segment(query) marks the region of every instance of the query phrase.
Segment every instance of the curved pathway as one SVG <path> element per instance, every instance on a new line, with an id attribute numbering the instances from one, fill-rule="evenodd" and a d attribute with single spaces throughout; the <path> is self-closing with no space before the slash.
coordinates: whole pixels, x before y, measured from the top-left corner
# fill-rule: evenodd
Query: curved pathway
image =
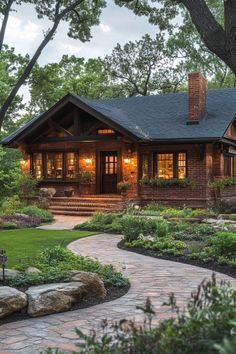
<path id="1" fill-rule="evenodd" d="M 168 308 L 161 306 L 171 292 L 175 293 L 179 304 L 184 306 L 190 294 L 204 278 L 211 276 L 212 271 L 189 265 L 148 257 L 118 249 L 116 245 L 120 240 L 120 236 L 115 235 L 102 234 L 78 240 L 69 245 L 69 249 L 76 253 L 96 258 L 104 264 L 112 264 L 130 278 L 131 287 L 128 293 L 124 296 L 116 300 L 98 305 L 89 308 L 32 319 L 25 320 L 0 326 L 0 354 L 12 353 L 27 354 L 34 354 L 45 348 L 50 347 L 54 348 L 58 347 L 67 352 L 73 351 L 75 344 L 79 342 L 78 338 L 75 333 L 75 328 L 78 327 L 88 333 L 90 329 L 98 328 L 102 319 L 106 318 L 109 320 L 118 320 L 125 317 L 134 318 L 141 321 L 143 317 L 141 311 L 136 309 L 136 305 L 143 305 L 148 295 L 154 304 L 157 315 L 157 320 L 164 319 L 172 315 L 171 311 Z M 218 280 L 223 279 L 230 280 L 234 287 L 236 287 L 236 280 L 221 274 L 217 274 Z"/>

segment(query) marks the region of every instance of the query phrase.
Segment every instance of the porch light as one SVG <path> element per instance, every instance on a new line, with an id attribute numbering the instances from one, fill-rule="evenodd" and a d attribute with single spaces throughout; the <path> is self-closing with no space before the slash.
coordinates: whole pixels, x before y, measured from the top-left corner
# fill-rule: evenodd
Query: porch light
<path id="1" fill-rule="evenodd" d="M 124 163 L 126 164 L 130 164 L 131 160 L 131 159 L 127 157 L 128 158 L 124 158 Z"/>
<path id="2" fill-rule="evenodd" d="M 21 161 L 20 159 L 20 164 L 23 165 L 25 165 L 27 161 L 23 159 Z"/>
<path id="3" fill-rule="evenodd" d="M 92 164 L 92 158 L 86 158 L 85 160 L 86 164 Z"/>

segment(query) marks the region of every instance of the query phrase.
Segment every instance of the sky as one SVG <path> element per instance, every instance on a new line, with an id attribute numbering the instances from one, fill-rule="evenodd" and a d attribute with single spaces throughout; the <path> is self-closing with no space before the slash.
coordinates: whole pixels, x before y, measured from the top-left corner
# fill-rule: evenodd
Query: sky
<path id="1" fill-rule="evenodd" d="M 67 36 L 67 24 L 64 22 L 60 24 L 54 40 L 49 43 L 42 53 L 39 62 L 42 65 L 47 63 L 59 61 L 63 54 L 75 55 L 87 58 L 103 56 L 110 54 L 117 43 L 124 44 L 128 41 L 133 41 L 141 38 L 145 33 L 155 36 L 157 28 L 149 23 L 146 17 L 141 17 L 137 16 L 131 11 L 125 8 L 121 8 L 115 5 L 113 0 L 107 0 L 108 6 L 103 11 L 101 17 L 101 21 L 99 26 L 93 27 L 92 32 L 93 37 L 90 42 L 83 43 L 78 40 L 73 40 Z M 50 22 L 44 19 L 38 19 L 35 13 L 34 6 L 25 4 L 16 8 L 18 12 L 13 12 L 10 16 L 5 38 L 5 43 L 12 47 L 14 47 L 17 53 L 32 55 L 43 37 L 43 31 L 47 30 L 50 26 Z"/>
<path id="2" fill-rule="evenodd" d="M 90 58 L 99 56 L 103 57 L 108 54 L 110 54 L 117 43 L 124 44 L 129 41 L 133 41 L 141 38 L 144 34 L 148 33 L 154 37 L 157 31 L 156 27 L 148 23 L 147 17 L 141 17 L 137 16 L 131 11 L 124 7 L 122 8 L 114 4 L 113 0 L 107 0 L 107 6 L 102 12 L 100 19 L 100 25 L 96 26 L 92 28 L 92 38 L 89 42 L 83 43 L 78 40 L 71 39 L 67 35 L 68 26 L 66 22 L 61 22 L 53 40 L 49 42 L 43 51 L 38 61 L 40 65 L 44 65 L 48 63 L 58 62 L 64 54 L 73 55 L 80 57 Z M 29 4 L 24 4 L 20 6 L 15 6 L 14 11 L 10 15 L 5 36 L 5 43 L 9 46 L 15 48 L 16 53 L 33 55 L 39 44 L 43 38 L 43 34 L 52 24 L 46 19 L 38 19 L 33 6 Z M 27 87 L 22 87 L 19 92 L 24 98 L 24 103 L 30 99 Z"/>

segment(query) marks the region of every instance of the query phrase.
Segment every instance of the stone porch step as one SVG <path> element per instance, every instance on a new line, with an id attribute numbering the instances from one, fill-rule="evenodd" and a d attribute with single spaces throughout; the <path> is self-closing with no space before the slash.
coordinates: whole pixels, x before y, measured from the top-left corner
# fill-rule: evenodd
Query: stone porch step
<path id="1" fill-rule="evenodd" d="M 89 206 L 85 206 L 77 205 L 72 206 L 68 205 L 69 206 L 62 206 L 58 205 L 54 204 L 56 205 L 51 205 L 49 206 L 49 210 L 53 210 L 64 211 L 64 210 L 71 211 L 108 211 L 112 208 L 107 207 L 106 205 L 100 206 L 93 205 Z M 115 206 L 114 207 L 115 209 Z"/>
<path id="2" fill-rule="evenodd" d="M 84 216 L 90 216 L 99 211 L 104 212 L 113 212 L 122 210 L 124 207 L 124 201 L 122 197 L 118 195 L 83 195 L 85 196 L 61 197 L 52 197 L 50 204 L 49 209 L 53 214 L 58 215 Z"/>
<path id="3" fill-rule="evenodd" d="M 95 212 L 89 211 L 91 212 L 81 211 L 72 211 L 62 210 L 64 211 L 50 209 L 51 213 L 55 215 L 60 215 L 77 216 L 93 216 Z"/>

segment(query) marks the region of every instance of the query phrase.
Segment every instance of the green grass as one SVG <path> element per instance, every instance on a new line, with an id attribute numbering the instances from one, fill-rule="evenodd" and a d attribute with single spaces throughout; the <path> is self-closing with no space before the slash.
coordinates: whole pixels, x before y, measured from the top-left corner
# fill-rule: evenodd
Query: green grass
<path id="1" fill-rule="evenodd" d="M 69 243 L 77 239 L 93 235 L 94 233 L 89 232 L 85 231 L 69 231 L 65 230 L 61 231 L 48 230 L 28 229 L 21 229 L 19 230 L 14 230 L 0 231 L 0 249 L 6 250 L 8 259 L 7 268 L 11 268 L 20 263 L 20 259 L 27 257 L 32 257 L 36 255 L 39 251 L 47 247 L 52 247 L 61 244 L 66 247 Z"/>

